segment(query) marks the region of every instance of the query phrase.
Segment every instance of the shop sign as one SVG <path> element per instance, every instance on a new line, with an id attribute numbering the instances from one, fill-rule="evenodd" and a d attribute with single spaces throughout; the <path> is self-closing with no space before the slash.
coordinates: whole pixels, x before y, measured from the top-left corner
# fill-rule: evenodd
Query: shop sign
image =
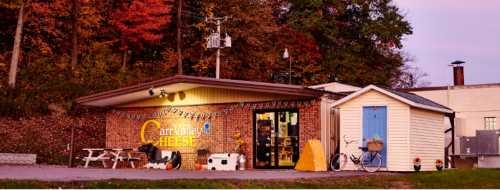
<path id="1" fill-rule="evenodd" d="M 140 130 L 140 135 L 141 143 L 145 144 L 150 143 L 156 146 L 163 147 L 194 147 L 199 139 L 203 134 L 208 134 L 210 126 L 208 122 L 204 123 L 202 127 L 195 127 L 191 125 L 181 125 L 183 124 L 175 125 L 163 125 L 157 120 L 152 119 L 145 122 L 142 126 Z M 149 137 L 151 138 L 146 137 L 146 131 L 152 131 L 150 130 L 156 131 L 159 135 L 155 138 Z"/>

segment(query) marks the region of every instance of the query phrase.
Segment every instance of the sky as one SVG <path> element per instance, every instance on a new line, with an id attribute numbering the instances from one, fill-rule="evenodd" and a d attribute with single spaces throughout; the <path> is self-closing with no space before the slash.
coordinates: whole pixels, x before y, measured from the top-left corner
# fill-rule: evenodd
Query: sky
<path id="1" fill-rule="evenodd" d="M 403 51 L 410 55 L 414 60 L 409 64 L 416 67 L 429 75 L 422 80 L 430 82 L 430 86 L 437 86 L 453 84 L 452 69 L 447 65 L 455 60 L 462 60 L 466 62 L 464 65 L 465 79 L 465 84 L 500 83 L 500 0 L 394 0 L 395 5 L 399 7 L 401 12 L 411 24 L 413 28 L 413 34 L 405 37 L 403 41 L 404 46 Z"/>

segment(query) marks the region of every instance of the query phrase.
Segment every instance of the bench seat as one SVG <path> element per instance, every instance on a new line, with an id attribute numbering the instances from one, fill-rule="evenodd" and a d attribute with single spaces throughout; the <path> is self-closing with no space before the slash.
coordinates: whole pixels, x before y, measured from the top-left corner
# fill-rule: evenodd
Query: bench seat
<path id="1" fill-rule="evenodd" d="M 36 164 L 36 154 L 15 153 L 14 153 L 0 153 L 0 164 Z"/>

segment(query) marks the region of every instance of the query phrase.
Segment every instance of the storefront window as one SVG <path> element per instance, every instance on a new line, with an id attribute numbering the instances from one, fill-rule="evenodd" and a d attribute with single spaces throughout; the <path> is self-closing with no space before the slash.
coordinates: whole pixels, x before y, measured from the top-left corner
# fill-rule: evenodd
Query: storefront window
<path id="1" fill-rule="evenodd" d="M 299 120 L 297 111 L 289 110 L 285 110 L 281 111 L 264 111 L 255 113 L 255 164 L 256 168 L 282 168 L 293 167 L 298 159 L 299 149 L 298 151 L 299 141 Z"/>

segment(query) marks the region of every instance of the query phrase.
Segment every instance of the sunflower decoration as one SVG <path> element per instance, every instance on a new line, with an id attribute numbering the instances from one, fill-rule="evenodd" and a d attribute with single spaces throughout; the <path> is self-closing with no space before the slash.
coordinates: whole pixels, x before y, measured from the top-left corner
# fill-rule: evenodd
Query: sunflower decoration
<path id="1" fill-rule="evenodd" d="M 244 140 L 243 140 L 240 132 L 236 132 L 238 133 L 235 133 L 233 137 L 235 144 L 235 152 L 242 154 L 243 152 L 242 146 L 243 147 L 245 143 Z"/>

